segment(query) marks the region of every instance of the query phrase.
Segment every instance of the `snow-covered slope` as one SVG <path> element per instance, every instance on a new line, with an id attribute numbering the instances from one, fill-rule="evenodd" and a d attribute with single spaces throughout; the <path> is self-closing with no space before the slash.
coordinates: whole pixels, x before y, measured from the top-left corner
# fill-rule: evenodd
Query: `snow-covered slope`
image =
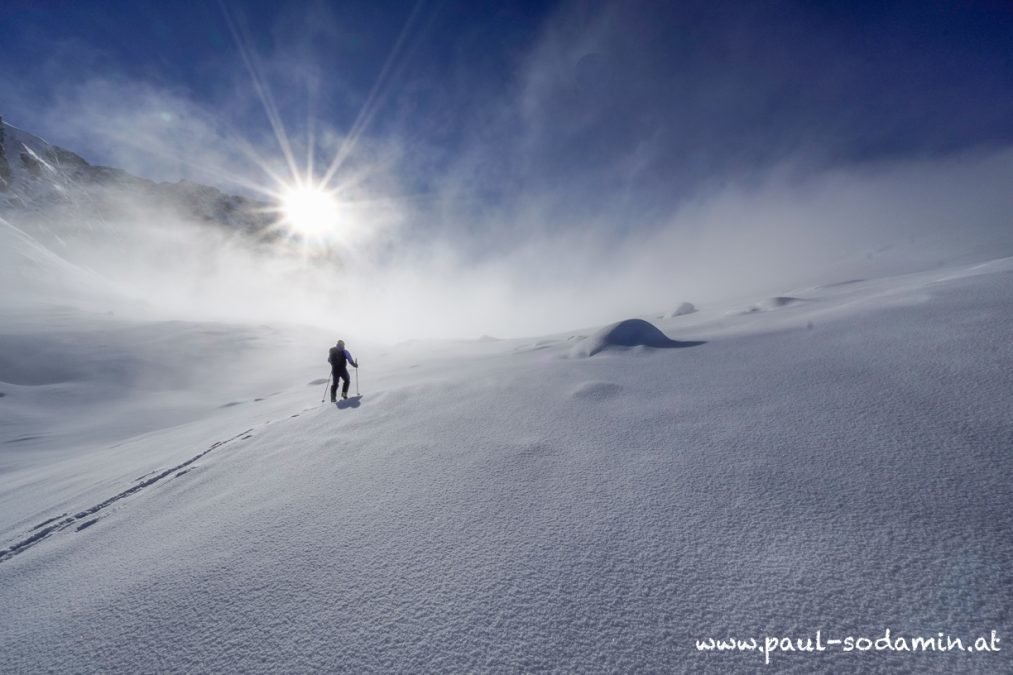
<path id="1" fill-rule="evenodd" d="M 650 321 L 671 340 L 703 343 L 687 349 L 660 349 L 654 331 L 636 322 L 535 339 L 404 345 L 386 352 L 352 342 L 364 394 L 336 406 L 320 403 L 329 336 L 220 325 L 138 325 L 121 319 L 23 315 L 3 325 L 0 370 L 0 653 L 9 672 L 846 672 L 1011 672 L 1013 651 L 912 653 L 858 650 L 771 654 L 769 668 L 758 651 L 697 651 L 697 639 L 833 638 L 897 636 L 1009 637 L 1013 547 L 1013 419 L 1013 259 L 907 276 L 785 291 L 781 297 Z M 145 416 L 158 405 L 174 412 L 168 428 Z"/>

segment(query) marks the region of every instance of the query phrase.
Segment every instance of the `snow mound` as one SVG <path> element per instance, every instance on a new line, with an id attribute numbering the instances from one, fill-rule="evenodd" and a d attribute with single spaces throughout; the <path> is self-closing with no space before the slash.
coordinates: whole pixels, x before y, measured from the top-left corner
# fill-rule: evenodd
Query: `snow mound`
<path id="1" fill-rule="evenodd" d="M 778 308 L 802 302 L 804 302 L 804 299 L 788 296 L 778 296 L 769 299 L 762 304 L 770 308 Z"/>
<path id="2" fill-rule="evenodd" d="M 603 328 L 577 343 L 570 351 L 570 357 L 590 357 L 606 349 L 613 348 L 645 347 L 656 348 L 670 348 L 694 346 L 704 343 L 700 342 L 680 342 L 671 339 L 655 326 L 649 322 L 641 319 L 628 319 Z"/>
<path id="3" fill-rule="evenodd" d="M 683 302 L 673 311 L 668 316 L 668 318 L 672 318 L 690 314 L 696 312 L 697 310 L 696 306 L 692 303 L 688 302 Z"/>
<path id="4" fill-rule="evenodd" d="M 623 387 L 617 384 L 608 382 L 593 381 L 581 384 L 571 392 L 571 397 L 578 400 L 593 401 L 603 401 L 611 399 L 615 397 L 622 391 Z"/>
<path id="5" fill-rule="evenodd" d="M 776 296 L 763 301 L 746 309 L 743 313 L 747 314 L 750 313 L 775 310 L 797 304 L 808 302 L 804 299 L 790 296 Z"/>

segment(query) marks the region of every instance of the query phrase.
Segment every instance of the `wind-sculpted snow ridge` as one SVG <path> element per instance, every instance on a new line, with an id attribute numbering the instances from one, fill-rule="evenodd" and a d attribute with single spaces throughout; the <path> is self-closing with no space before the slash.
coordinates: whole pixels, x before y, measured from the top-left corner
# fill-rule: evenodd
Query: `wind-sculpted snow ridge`
<path id="1" fill-rule="evenodd" d="M 628 319 L 605 327 L 580 341 L 570 351 L 570 357 L 589 357 L 611 348 L 647 347 L 660 349 L 698 346 L 705 343 L 698 341 L 678 341 L 671 339 L 650 322 L 640 319 Z"/>
<path id="2" fill-rule="evenodd" d="M 32 530 L 32 534 L 0 551 L 0 564 L 23 552 L 58 532 L 77 524 L 76 531 L 81 531 L 96 523 L 98 519 L 95 514 L 113 504 L 150 486 L 173 474 L 180 475 L 186 473 L 188 467 L 218 448 L 240 438 L 249 438 L 252 428 L 227 439 L 213 443 L 208 449 L 177 465 L 148 477 L 144 477 L 139 483 L 111 497 L 96 505 L 71 515 L 65 513 L 38 524 Z"/>

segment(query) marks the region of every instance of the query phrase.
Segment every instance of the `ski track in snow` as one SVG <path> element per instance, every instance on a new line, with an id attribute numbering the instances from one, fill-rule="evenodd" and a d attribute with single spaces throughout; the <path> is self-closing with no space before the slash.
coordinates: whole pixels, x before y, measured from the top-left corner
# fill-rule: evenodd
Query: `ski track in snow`
<path id="1" fill-rule="evenodd" d="M 224 440 L 215 442 L 204 451 L 173 467 L 157 473 L 151 477 L 145 478 L 139 483 L 111 497 L 96 505 L 78 512 L 71 516 L 64 514 L 46 520 L 32 528 L 32 534 L 0 551 L 0 564 L 40 543 L 53 535 L 78 523 L 75 531 L 79 532 L 95 524 L 100 518 L 87 519 L 117 502 L 157 483 L 163 479 L 175 473 L 177 478 L 188 471 L 188 467 L 217 449 L 238 439 L 243 440 L 251 438 L 252 428 Z"/>

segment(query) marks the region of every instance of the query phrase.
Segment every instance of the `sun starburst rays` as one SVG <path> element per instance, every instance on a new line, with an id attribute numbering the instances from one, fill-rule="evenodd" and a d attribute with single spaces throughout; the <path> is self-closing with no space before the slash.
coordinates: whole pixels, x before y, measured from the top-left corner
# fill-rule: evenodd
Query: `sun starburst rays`
<path id="1" fill-rule="evenodd" d="M 262 195 L 272 204 L 260 210 L 272 220 L 265 233 L 272 238 L 280 237 L 298 245 L 307 254 L 327 253 L 337 248 L 348 249 L 372 237 L 377 227 L 390 220 L 392 203 L 364 185 L 378 167 L 362 166 L 353 160 L 366 129 L 378 113 L 393 78 L 412 48 L 414 33 L 423 15 L 424 3 L 420 0 L 412 8 L 349 130 L 339 139 L 325 133 L 318 138 L 318 120 L 315 111 L 315 90 L 310 86 L 305 135 L 291 136 L 277 99 L 272 91 L 266 69 L 254 49 L 250 31 L 241 12 L 233 12 L 224 1 L 220 6 L 242 62 L 251 80 L 252 88 L 266 116 L 280 153 L 277 161 L 269 161 L 248 142 L 238 138 L 237 147 L 252 164 L 260 168 L 268 184 L 255 185 L 242 180 L 243 187 Z"/>

